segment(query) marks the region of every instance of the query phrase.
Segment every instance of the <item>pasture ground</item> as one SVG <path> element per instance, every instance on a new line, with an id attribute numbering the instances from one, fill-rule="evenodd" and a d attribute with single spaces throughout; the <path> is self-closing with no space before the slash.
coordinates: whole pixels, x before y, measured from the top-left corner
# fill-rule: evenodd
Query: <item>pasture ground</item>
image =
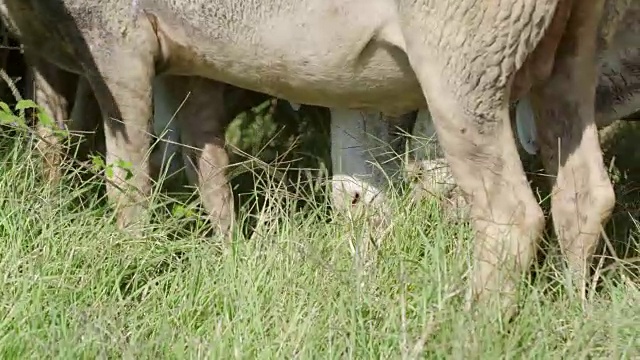
<path id="1" fill-rule="evenodd" d="M 599 268 L 598 286 L 583 305 L 565 285 L 553 254 L 537 270 L 537 277 L 523 281 L 520 315 L 511 323 L 505 323 L 488 307 L 474 317 L 462 310 L 472 238 L 468 226 L 443 219 L 436 203 L 413 204 L 402 198 L 392 200 L 393 222 L 380 247 L 376 266 L 364 273 L 355 263 L 348 244 L 362 237 L 366 221 L 328 220 L 324 197 L 304 194 L 320 193 L 321 185 L 288 180 L 314 178 L 318 172 L 303 169 L 283 178 L 284 167 L 317 168 L 328 153 L 326 146 L 304 140 L 304 136 L 318 138 L 324 124 L 317 120 L 317 127 L 269 141 L 279 130 L 277 125 L 256 125 L 257 132 L 244 129 L 240 138 L 237 125 L 231 127 L 229 138 L 244 151 L 259 158 L 233 170 L 241 173 L 234 180 L 243 223 L 251 223 L 253 232 L 237 230 L 231 251 L 222 252 L 216 239 L 205 235 L 204 227 L 185 205 L 158 206 L 142 239 L 117 231 L 111 213 L 91 186 L 80 188 L 67 181 L 55 186 L 41 182 L 39 163 L 26 141 L 16 136 L 0 140 L 0 357 L 4 359 L 37 358 L 250 358 L 271 359 L 294 358 L 448 358 L 463 359 L 522 358 L 632 358 L 640 356 L 640 291 L 631 261 L 617 260 Z M 627 224 L 625 232 L 615 232 L 628 249 L 637 250 L 638 226 L 632 220 L 634 196 L 623 197 L 616 221 Z M 619 195 L 634 186 L 630 173 L 617 169 Z M 296 136 L 302 136 L 301 146 L 287 152 Z M 624 158 L 628 166 L 639 166 L 640 162 Z M 153 203 L 163 203 L 160 194 Z M 287 190 L 298 187 L 296 195 Z"/>

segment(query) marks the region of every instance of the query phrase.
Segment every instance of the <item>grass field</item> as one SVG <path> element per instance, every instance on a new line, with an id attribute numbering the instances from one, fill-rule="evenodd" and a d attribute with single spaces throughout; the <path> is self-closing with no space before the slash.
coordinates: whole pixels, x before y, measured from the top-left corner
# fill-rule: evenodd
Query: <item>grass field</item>
<path id="1" fill-rule="evenodd" d="M 443 358 L 466 359 L 523 358 L 638 358 L 640 354 L 640 288 L 622 260 L 600 270 L 598 289 L 585 304 L 564 288 L 561 272 L 555 269 L 555 258 L 541 265 L 534 280 L 523 280 L 520 315 L 507 325 L 488 307 L 474 317 L 462 310 L 472 237 L 468 226 L 443 219 L 435 203 L 412 204 L 400 197 L 392 203 L 393 221 L 379 251 L 376 266 L 365 273 L 356 266 L 348 244 L 362 237 L 365 221 L 327 220 L 325 203 L 310 196 L 303 207 L 298 204 L 303 191 L 295 196 L 281 189 L 280 181 L 261 180 L 261 197 L 278 206 L 261 207 L 252 238 L 237 230 L 231 251 L 221 252 L 218 240 L 204 235 L 202 225 L 188 216 L 177 216 L 159 205 L 153 223 L 139 239 L 116 230 L 111 213 L 94 192 L 69 185 L 68 180 L 54 187 L 39 180 L 39 164 L 23 141 L 4 139 L 0 143 L 0 358 L 5 359 L 42 358 L 151 358 L 280 359 L 295 358 L 386 359 Z M 246 185 L 235 183 L 237 191 L 255 184 L 245 172 Z M 635 239 L 638 226 L 625 233 L 625 239 Z M 243 205 L 241 215 L 256 214 Z"/>

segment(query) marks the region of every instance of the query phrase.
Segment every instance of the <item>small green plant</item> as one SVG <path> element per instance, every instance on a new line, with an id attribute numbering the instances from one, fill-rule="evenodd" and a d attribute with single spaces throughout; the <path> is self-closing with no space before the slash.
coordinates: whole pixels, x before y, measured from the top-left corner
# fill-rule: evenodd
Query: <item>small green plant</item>
<path id="1" fill-rule="evenodd" d="M 13 112 L 8 104 L 0 101 L 0 125 L 9 125 L 19 129 L 26 130 L 30 129 L 26 120 L 25 111 L 30 109 L 34 111 L 35 116 L 39 124 L 42 125 L 51 130 L 54 135 L 62 137 L 67 137 L 70 133 L 65 129 L 59 128 L 49 114 L 40 106 L 36 104 L 33 100 L 27 99 L 20 99 L 17 103 Z"/>
<path id="2" fill-rule="evenodd" d="M 125 179 L 128 180 L 133 176 L 132 169 L 132 164 L 126 161 L 118 159 L 113 163 L 107 165 L 105 161 L 100 155 L 91 155 L 91 161 L 92 165 L 91 167 L 94 172 L 98 173 L 104 171 L 105 175 L 108 179 L 112 179 L 114 175 L 114 169 L 119 168 L 125 170 L 126 174 Z"/>

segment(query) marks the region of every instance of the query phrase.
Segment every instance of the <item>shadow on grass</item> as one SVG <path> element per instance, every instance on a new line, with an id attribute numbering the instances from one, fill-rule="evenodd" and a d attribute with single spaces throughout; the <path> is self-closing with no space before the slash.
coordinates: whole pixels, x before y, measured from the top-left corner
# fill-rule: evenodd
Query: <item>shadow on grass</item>
<path id="1" fill-rule="evenodd" d="M 327 204 L 326 192 L 317 190 L 323 186 L 325 177 L 331 170 L 329 135 L 330 124 L 328 109 L 303 105 L 296 114 L 287 102 L 279 101 L 274 105 L 261 111 L 252 111 L 244 113 L 236 118 L 227 131 L 227 137 L 233 165 L 229 172 L 234 195 L 235 205 L 239 212 L 247 215 L 249 221 L 242 227 L 246 236 L 255 228 L 258 215 L 266 208 L 283 205 L 272 203 L 292 196 L 295 198 L 292 210 L 301 210 L 314 204 Z M 287 192 L 289 196 L 272 196 L 270 186 L 264 182 L 279 183 L 278 189 Z"/>
<path id="2" fill-rule="evenodd" d="M 226 137 L 231 166 L 227 171 L 233 191 L 237 219 L 245 219 L 240 225 L 245 236 L 249 237 L 256 224 L 258 215 L 266 208 L 285 205 L 273 203 L 286 199 L 291 210 L 300 210 L 316 204 L 327 204 L 326 191 L 317 191 L 324 186 L 324 179 L 331 170 L 329 136 L 330 123 L 328 109 L 303 105 L 298 112 L 294 111 L 286 101 L 267 101 L 250 110 L 240 113 L 228 127 Z M 186 209 L 200 216 L 191 216 L 181 220 L 181 226 L 175 229 L 175 237 L 196 231 L 204 236 L 212 235 L 203 222 L 205 215 L 192 186 L 186 184 L 186 175 L 182 172 L 164 180 L 163 193 L 155 196 L 154 203 L 158 205 L 153 212 L 157 223 Z M 69 164 L 66 178 L 83 184 L 73 204 L 84 209 L 88 203 L 106 208 L 104 180 L 81 171 L 73 164 Z M 287 192 L 287 196 L 272 196 L 270 186 L 266 182 L 281 184 L 278 189 Z M 290 199 L 295 198 L 292 205 Z M 328 215 L 329 208 L 324 213 Z"/>

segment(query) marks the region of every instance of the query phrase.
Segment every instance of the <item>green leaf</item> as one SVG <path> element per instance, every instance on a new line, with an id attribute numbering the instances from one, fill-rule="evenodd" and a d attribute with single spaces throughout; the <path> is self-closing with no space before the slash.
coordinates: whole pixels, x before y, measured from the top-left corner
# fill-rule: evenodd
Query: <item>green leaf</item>
<path id="1" fill-rule="evenodd" d="M 15 109 L 19 111 L 22 110 L 28 109 L 30 108 L 39 109 L 39 106 L 32 100 L 28 99 L 24 99 L 18 101 L 15 107 Z"/>
<path id="2" fill-rule="evenodd" d="M 49 127 L 53 127 L 54 123 L 53 119 L 45 112 L 43 111 L 39 111 L 37 115 L 37 117 L 40 123 L 45 126 Z"/>
<path id="3" fill-rule="evenodd" d="M 113 167 L 111 166 L 107 166 L 105 169 L 105 174 L 107 178 L 113 178 L 114 174 L 113 171 Z"/>
<path id="4" fill-rule="evenodd" d="M 4 102 L 0 102 L 0 109 L 5 113 L 14 115 L 13 114 L 13 113 L 10 109 L 8 105 Z"/>
<path id="5" fill-rule="evenodd" d="M 95 155 L 93 155 L 92 158 L 92 164 L 95 166 L 104 167 L 105 163 L 103 158 L 99 156 Z"/>
<path id="6" fill-rule="evenodd" d="M 123 169 L 128 170 L 133 168 L 132 163 L 127 161 L 121 160 L 117 160 L 116 163 L 117 166 Z"/>
<path id="7" fill-rule="evenodd" d="M 20 119 L 11 113 L 0 112 L 0 124 L 11 124 L 16 122 Z"/>
<path id="8" fill-rule="evenodd" d="M 177 205 L 173 207 L 172 213 L 173 217 L 179 218 L 183 218 L 185 217 L 187 213 L 187 209 L 183 206 L 181 205 Z"/>

